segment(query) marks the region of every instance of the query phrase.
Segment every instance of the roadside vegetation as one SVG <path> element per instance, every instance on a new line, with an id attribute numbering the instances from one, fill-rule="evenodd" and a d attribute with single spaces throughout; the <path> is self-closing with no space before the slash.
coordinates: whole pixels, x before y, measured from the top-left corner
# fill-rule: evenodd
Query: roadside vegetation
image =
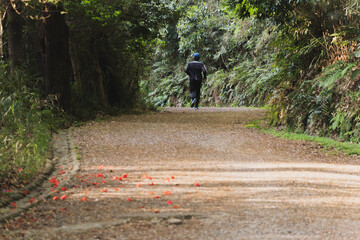
<path id="1" fill-rule="evenodd" d="M 37 174 L 38 170 L 42 169 L 46 160 L 49 156 L 49 145 L 51 141 L 51 131 L 58 128 L 61 124 L 59 120 L 61 113 L 54 104 L 55 99 L 50 95 L 43 100 L 37 88 L 40 80 L 24 73 L 19 71 L 11 75 L 6 74 L 6 65 L 1 65 L 0 84 L 0 139 L 1 143 L 0 154 L 0 187 L 7 189 L 14 187 L 20 187 L 24 185 Z"/>

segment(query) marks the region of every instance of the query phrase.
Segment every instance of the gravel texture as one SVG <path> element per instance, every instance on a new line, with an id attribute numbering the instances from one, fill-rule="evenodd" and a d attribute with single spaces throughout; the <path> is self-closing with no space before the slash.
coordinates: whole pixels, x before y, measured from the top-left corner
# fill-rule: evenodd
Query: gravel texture
<path id="1" fill-rule="evenodd" d="M 324 151 L 322 147 L 314 143 L 279 139 L 245 127 L 245 123 L 265 117 L 264 110 L 237 108 L 201 108 L 197 111 L 189 108 L 165 108 L 163 112 L 138 115 L 124 115 L 97 122 L 91 122 L 73 130 L 73 139 L 81 156 L 80 169 L 75 178 L 66 184 L 66 190 L 53 194 L 60 197 L 66 195 L 66 200 L 54 200 L 50 198 L 0 227 L 0 238 L 7 239 L 360 239 L 360 174 L 359 157 L 351 157 Z"/>

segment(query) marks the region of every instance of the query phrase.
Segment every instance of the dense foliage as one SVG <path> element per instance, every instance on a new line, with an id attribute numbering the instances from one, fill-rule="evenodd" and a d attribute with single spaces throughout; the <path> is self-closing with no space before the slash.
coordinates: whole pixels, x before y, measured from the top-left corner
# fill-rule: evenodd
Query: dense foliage
<path id="1" fill-rule="evenodd" d="M 46 99 L 41 99 L 38 87 L 37 79 L 19 72 L 10 76 L 6 74 L 6 65 L 1 66 L 0 85 L 0 139 L 1 143 L 0 154 L 0 186 L 20 186 L 37 173 L 38 169 L 42 168 L 45 161 L 48 156 L 48 147 L 50 139 L 50 129 L 54 127 L 54 118 L 53 114 L 56 107 L 53 104 L 55 99 L 51 99 L 51 95 Z"/>
<path id="2" fill-rule="evenodd" d="M 287 126 L 300 131 L 315 134 L 340 137 L 344 139 L 359 142 L 359 77 L 360 38 L 358 27 L 360 23 L 359 1 L 351 0 L 324 1 L 320 0 L 283 0 L 279 1 L 237 0 L 227 0 L 222 2 L 206 1 L 197 2 L 187 1 L 178 6 L 179 16 L 163 30 L 163 35 L 158 44 L 150 85 L 148 81 L 144 85 L 150 89 L 150 98 L 157 106 L 170 105 L 180 106 L 189 104 L 187 93 L 187 77 L 182 71 L 193 52 L 203 53 L 202 59 L 209 68 L 210 76 L 203 90 L 203 104 L 216 105 L 249 106 L 260 106 L 269 105 L 271 124 Z"/>

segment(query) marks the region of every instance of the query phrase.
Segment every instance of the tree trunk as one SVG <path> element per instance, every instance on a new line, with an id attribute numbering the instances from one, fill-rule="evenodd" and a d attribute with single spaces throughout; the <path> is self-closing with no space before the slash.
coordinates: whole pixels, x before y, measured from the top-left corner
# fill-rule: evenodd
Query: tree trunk
<path id="1" fill-rule="evenodd" d="M 0 59 L 3 59 L 4 54 L 3 45 L 3 20 L 2 18 L 3 14 L 0 10 Z"/>
<path id="2" fill-rule="evenodd" d="M 74 82 L 78 83 L 77 84 L 77 91 L 82 95 L 84 91 L 84 85 L 82 80 L 81 71 L 81 64 L 78 59 L 78 57 L 76 51 L 76 47 L 75 40 L 71 32 L 70 31 L 69 43 L 70 47 L 69 50 L 73 72 Z"/>
<path id="3" fill-rule="evenodd" d="M 104 81 L 103 74 L 101 70 L 101 69 L 98 58 L 95 60 L 94 61 L 94 65 L 95 69 L 99 76 L 98 81 L 97 88 L 98 86 L 98 93 L 100 98 L 101 104 L 104 107 L 108 107 L 109 105 L 106 93 L 105 92 Z"/>
<path id="4" fill-rule="evenodd" d="M 23 32 L 24 20 L 23 20 L 21 15 L 19 15 L 10 5 L 7 9 L 7 28 L 8 44 L 8 48 L 10 64 L 10 68 L 12 72 L 18 67 L 22 65 L 24 62 L 25 56 L 25 52 L 23 40 Z"/>
<path id="5" fill-rule="evenodd" d="M 52 5 L 47 5 L 48 15 L 44 17 L 42 28 L 39 32 L 38 47 L 37 54 L 40 58 L 40 63 L 43 67 L 42 70 L 46 81 L 45 86 L 45 92 L 48 94 L 53 94 L 58 95 L 60 103 L 66 110 L 70 110 L 71 106 L 71 89 L 72 69 L 69 48 L 69 30 L 65 21 L 65 16 L 61 12 L 63 7 Z"/>

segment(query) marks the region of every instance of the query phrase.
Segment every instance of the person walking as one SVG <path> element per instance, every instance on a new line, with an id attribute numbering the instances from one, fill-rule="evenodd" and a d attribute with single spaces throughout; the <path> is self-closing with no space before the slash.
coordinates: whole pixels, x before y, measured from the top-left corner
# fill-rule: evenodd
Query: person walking
<path id="1" fill-rule="evenodd" d="M 189 77 L 190 81 L 190 96 L 192 100 L 191 104 L 191 108 L 195 106 L 196 111 L 198 107 L 200 100 L 200 92 L 202 84 L 202 82 L 206 82 L 207 72 L 204 63 L 200 62 L 200 54 L 195 52 L 194 57 L 194 61 L 188 63 L 187 67 L 185 71 Z"/>

